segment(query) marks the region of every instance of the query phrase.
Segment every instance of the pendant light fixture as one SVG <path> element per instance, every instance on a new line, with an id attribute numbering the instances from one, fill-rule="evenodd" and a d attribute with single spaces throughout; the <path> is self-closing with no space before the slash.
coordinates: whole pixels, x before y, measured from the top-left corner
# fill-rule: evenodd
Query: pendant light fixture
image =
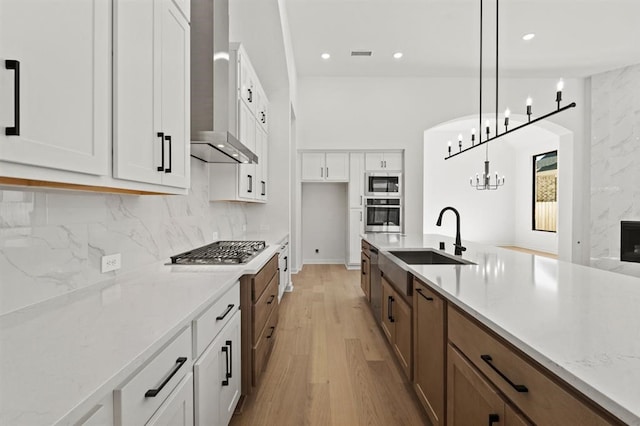
<path id="1" fill-rule="evenodd" d="M 458 152 L 452 153 L 450 141 L 448 145 L 448 155 L 444 158 L 447 160 L 482 145 L 486 145 L 486 156 L 484 164 L 484 172 L 481 179 L 479 174 L 476 174 L 476 179 L 470 178 L 471 185 L 479 190 L 494 190 L 503 185 L 505 181 L 505 176 L 499 177 L 496 172 L 494 182 L 492 182 L 489 170 L 488 143 L 520 129 L 548 118 L 563 111 L 576 107 L 577 103 L 573 102 L 563 107 L 561 103 L 564 83 L 561 79 L 557 84 L 556 97 L 557 109 L 532 120 L 532 109 L 533 101 L 531 97 L 527 98 L 525 104 L 526 108 L 527 122 L 517 126 L 510 128 L 510 110 L 506 109 L 504 115 L 504 131 L 500 134 L 500 129 L 498 109 L 499 81 L 498 67 L 499 63 L 499 0 L 496 1 L 495 78 L 495 125 L 494 134 L 491 133 L 491 121 L 486 119 L 484 130 L 487 137 L 483 140 L 481 130 L 476 136 L 476 128 L 471 129 L 471 144 L 463 149 L 463 137 L 461 133 L 458 138 Z M 479 129 L 483 129 L 482 125 L 483 63 L 483 0 L 480 0 L 480 33 L 479 100 Z"/>

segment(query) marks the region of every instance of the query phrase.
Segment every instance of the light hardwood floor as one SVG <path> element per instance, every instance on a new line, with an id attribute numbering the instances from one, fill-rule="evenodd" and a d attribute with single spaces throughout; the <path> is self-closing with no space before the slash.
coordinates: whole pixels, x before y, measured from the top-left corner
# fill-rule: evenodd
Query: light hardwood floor
<path id="1" fill-rule="evenodd" d="M 530 254 L 536 255 L 553 259 L 558 259 L 558 256 L 552 253 L 550 253 L 534 250 L 524 248 L 515 246 L 499 246 L 502 248 L 508 249 L 525 253 Z"/>
<path id="2" fill-rule="evenodd" d="M 285 294 L 281 303 L 277 339 L 261 385 L 256 392 L 247 399 L 242 413 L 234 415 L 231 425 L 429 425 L 428 421 L 413 392 L 393 358 L 392 353 L 372 315 L 360 288 L 360 271 L 347 271 L 342 265 L 306 265 L 301 273 L 293 276 L 294 292 Z"/>

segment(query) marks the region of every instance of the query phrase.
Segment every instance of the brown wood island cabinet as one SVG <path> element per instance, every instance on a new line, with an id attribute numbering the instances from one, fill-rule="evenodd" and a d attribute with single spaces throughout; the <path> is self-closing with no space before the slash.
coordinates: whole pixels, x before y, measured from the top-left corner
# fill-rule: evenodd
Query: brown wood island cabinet
<path id="1" fill-rule="evenodd" d="M 241 327 L 242 355 L 242 396 L 252 394 L 254 388 L 258 385 L 272 350 L 275 340 L 278 321 L 278 285 L 279 281 L 278 256 L 276 253 L 257 274 L 242 276 L 240 284 Z"/>
<path id="2" fill-rule="evenodd" d="M 382 321 L 381 325 L 384 332 L 393 349 L 402 368 L 408 379 L 411 380 L 412 376 L 412 308 L 399 294 L 389 282 L 382 276 Z"/>
<path id="3" fill-rule="evenodd" d="M 369 245 L 363 240 L 361 244 L 362 249 L 361 254 L 361 287 L 367 301 L 370 302 L 370 264 Z"/>
<path id="4" fill-rule="evenodd" d="M 449 348 L 448 353 L 448 383 L 447 387 L 448 425 L 492 424 L 489 416 L 514 418 L 513 423 L 496 419 L 495 424 L 506 424 L 570 425 L 593 426 L 623 424 L 532 360 L 528 356 L 458 309 L 450 305 L 447 312 Z M 523 414 L 515 420 L 517 410 Z"/>
<path id="5" fill-rule="evenodd" d="M 414 334 L 414 388 L 433 426 L 445 425 L 445 391 L 446 347 L 446 306 L 445 301 L 421 282 L 414 279 L 413 306 Z"/>

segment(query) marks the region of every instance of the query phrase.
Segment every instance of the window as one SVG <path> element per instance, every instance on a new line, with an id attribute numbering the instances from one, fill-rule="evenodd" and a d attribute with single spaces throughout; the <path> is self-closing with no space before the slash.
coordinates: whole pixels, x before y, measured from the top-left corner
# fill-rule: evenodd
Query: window
<path id="1" fill-rule="evenodd" d="M 533 202 L 532 229 L 538 231 L 557 232 L 557 214 L 558 170 L 557 151 L 553 151 L 533 156 Z"/>

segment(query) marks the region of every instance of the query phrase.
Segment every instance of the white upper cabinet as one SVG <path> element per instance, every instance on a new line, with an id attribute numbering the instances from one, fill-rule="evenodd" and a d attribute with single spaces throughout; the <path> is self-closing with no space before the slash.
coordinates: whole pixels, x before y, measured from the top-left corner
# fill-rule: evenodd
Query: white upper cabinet
<path id="1" fill-rule="evenodd" d="M 349 179 L 349 154 L 344 152 L 302 152 L 301 159 L 302 181 L 330 181 L 347 182 Z"/>
<path id="2" fill-rule="evenodd" d="M 188 21 L 172 0 L 135 1 L 123 0 L 114 0 L 114 177 L 129 180 L 188 189 L 190 181 L 190 119 L 190 30 Z"/>
<path id="3" fill-rule="evenodd" d="M 402 152 L 367 152 L 365 155 L 366 171 L 396 171 L 394 172 L 402 171 L 403 167 L 402 160 Z"/>
<path id="4" fill-rule="evenodd" d="M 223 201 L 266 202 L 268 198 L 268 129 L 267 122 L 268 100 L 255 71 L 242 45 L 238 43 L 230 43 L 230 79 L 232 97 L 229 108 L 229 127 L 231 133 L 235 133 L 240 141 L 258 156 L 258 164 L 209 164 L 210 201 Z"/>
<path id="5" fill-rule="evenodd" d="M 110 56 L 111 2 L 106 0 L 71 0 L 61 1 L 39 0 L 0 0 L 0 157 L 2 161 L 95 175 L 108 175 L 110 150 L 110 103 L 111 93 Z"/>
<path id="6" fill-rule="evenodd" d="M 256 199 L 263 201 L 267 201 L 268 197 L 268 136 L 264 129 L 260 126 L 256 130 L 256 153 L 259 159 L 259 162 L 256 166 L 256 181 L 258 184 L 256 195 Z"/>
<path id="7" fill-rule="evenodd" d="M 363 208 L 364 199 L 364 175 L 365 171 L 364 162 L 364 153 L 350 153 L 349 180 L 349 208 Z"/>

